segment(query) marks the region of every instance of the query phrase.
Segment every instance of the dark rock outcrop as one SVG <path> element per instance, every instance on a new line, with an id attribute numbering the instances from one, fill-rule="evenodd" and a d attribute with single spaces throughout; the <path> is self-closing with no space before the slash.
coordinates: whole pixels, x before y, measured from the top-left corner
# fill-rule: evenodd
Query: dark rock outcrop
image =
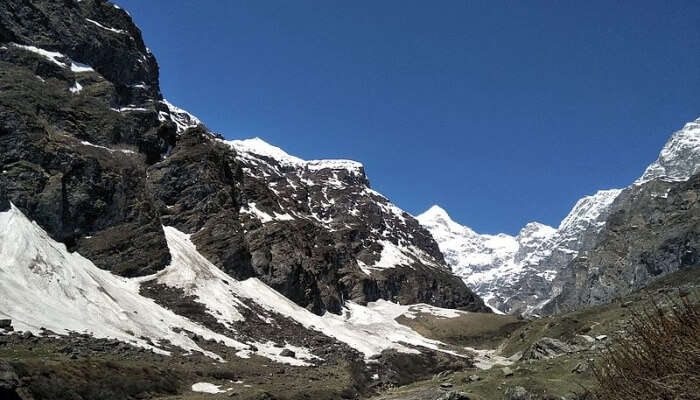
<path id="1" fill-rule="evenodd" d="M 697 268 L 700 264 L 700 174 L 696 174 L 686 181 L 670 182 L 657 179 L 625 189 L 612 205 L 612 211 L 601 234 L 599 243 L 590 251 L 580 255 L 561 272 L 554 283 L 554 299 L 545 306 L 544 312 L 558 312 L 582 306 L 602 303 L 644 287 L 660 277 L 685 268 Z"/>
<path id="2" fill-rule="evenodd" d="M 339 312 L 345 299 L 364 303 L 382 298 L 407 303 L 423 302 L 448 307 L 460 307 L 484 312 L 484 306 L 446 266 L 432 237 L 410 216 L 389 203 L 387 199 L 372 190 L 361 166 L 354 162 L 331 160 L 306 162 L 284 154 L 278 159 L 262 154 L 271 146 L 257 139 L 240 143 L 215 140 L 201 127 L 183 133 L 169 156 L 149 168 L 149 187 L 157 202 L 164 224 L 192 234 L 192 239 L 200 252 L 223 270 L 237 279 L 256 277 L 297 303 L 315 312 Z M 393 264 L 379 268 L 372 267 L 380 262 L 385 246 L 400 256 Z M 260 147 L 245 148 L 250 142 Z"/>
<path id="3" fill-rule="evenodd" d="M 539 360 L 553 358 L 576 351 L 575 347 L 562 342 L 556 339 L 544 337 L 531 345 L 523 354 L 520 359 L 523 360 Z"/>

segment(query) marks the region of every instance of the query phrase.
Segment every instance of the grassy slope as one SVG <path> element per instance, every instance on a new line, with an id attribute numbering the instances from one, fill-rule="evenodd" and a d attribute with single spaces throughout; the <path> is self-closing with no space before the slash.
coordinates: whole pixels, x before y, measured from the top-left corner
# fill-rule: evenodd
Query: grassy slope
<path id="1" fill-rule="evenodd" d="M 548 337 L 568 341 L 578 334 L 593 336 L 604 334 L 613 337 L 624 328 L 633 311 L 648 305 L 652 299 L 665 302 L 669 299 L 690 293 L 700 294 L 700 267 L 693 267 L 664 277 L 646 288 L 607 304 L 589 307 L 564 314 L 527 322 L 509 321 L 502 316 L 476 317 L 467 317 L 453 320 L 439 319 L 404 321 L 428 336 L 444 340 L 455 340 L 461 344 L 468 343 L 487 345 L 492 342 L 491 338 L 480 339 L 485 332 L 491 332 L 497 337 L 507 336 L 500 346 L 502 356 L 511 356 L 525 350 L 542 337 Z M 506 378 L 500 365 L 486 371 L 474 369 L 462 371 L 443 379 L 436 378 L 416 383 L 387 391 L 374 400 L 432 400 L 441 392 L 440 383 L 447 381 L 454 385 L 450 390 L 462 391 L 468 394 L 470 399 L 479 400 L 503 399 L 507 388 L 522 386 L 532 393 L 547 396 L 571 398 L 574 393 L 580 393 L 596 384 L 590 370 L 579 373 L 574 371 L 579 364 L 585 365 L 596 357 L 596 351 L 587 350 L 562 356 L 554 359 L 537 361 L 519 361 L 512 365 L 513 375 Z M 478 375 L 482 380 L 475 382 L 469 382 L 469 375 Z"/>

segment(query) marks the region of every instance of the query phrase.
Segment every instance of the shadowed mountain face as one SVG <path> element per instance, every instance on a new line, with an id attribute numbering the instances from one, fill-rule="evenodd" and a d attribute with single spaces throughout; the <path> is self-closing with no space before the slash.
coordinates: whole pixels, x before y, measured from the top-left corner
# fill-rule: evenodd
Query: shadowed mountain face
<path id="1" fill-rule="evenodd" d="M 422 302 L 448 307 L 485 310 L 483 303 L 451 272 L 431 235 L 415 219 L 372 190 L 361 164 L 343 160 L 303 161 L 257 139 L 227 142 L 208 131 L 195 117 L 163 100 L 158 85 L 158 66 L 127 12 L 103 0 L 66 1 L 12 0 L 0 3 L 0 207 L 8 209 L 10 201 L 51 235 L 101 268 L 126 277 L 144 276 L 164 269 L 171 260 L 162 226 L 172 226 L 192 235 L 192 241 L 209 260 L 236 279 L 257 277 L 300 305 L 317 313 L 338 312 L 347 299 L 360 303 L 382 299 L 408 303 Z"/>

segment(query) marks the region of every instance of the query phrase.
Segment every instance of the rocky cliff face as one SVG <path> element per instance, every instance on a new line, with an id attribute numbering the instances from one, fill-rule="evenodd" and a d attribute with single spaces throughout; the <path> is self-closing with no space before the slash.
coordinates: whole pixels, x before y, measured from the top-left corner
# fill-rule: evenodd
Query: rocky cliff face
<path id="1" fill-rule="evenodd" d="M 645 287 L 654 280 L 681 269 L 700 266 L 700 174 L 696 174 L 686 181 L 669 181 L 658 178 L 639 185 L 633 185 L 624 190 L 612 204 L 609 218 L 599 236 L 597 245 L 589 251 L 583 252 L 559 272 L 552 286 L 552 300 L 543 305 L 542 311 L 546 313 L 562 312 L 584 305 L 600 304 L 628 294 L 635 290 Z"/>
<path id="2" fill-rule="evenodd" d="M 339 160 L 303 161 L 259 140 L 225 141 L 208 131 L 197 118 L 163 100 L 158 84 L 158 65 L 126 12 L 108 2 L 96 0 L 70 1 L 13 0 L 0 3 L 0 202 L 7 210 L 10 202 L 49 233 L 51 237 L 94 262 L 99 267 L 125 277 L 147 276 L 166 267 L 172 261 L 162 226 L 172 226 L 191 235 L 198 249 L 213 263 L 236 279 L 257 277 L 300 305 L 316 312 L 339 312 L 346 300 L 364 303 L 384 298 L 405 303 L 424 302 L 442 306 L 484 310 L 483 303 L 450 271 L 430 234 L 413 219 L 371 188 L 360 163 Z"/>
<path id="3" fill-rule="evenodd" d="M 627 207 L 637 207 L 628 199 L 641 197 L 629 193 L 645 193 L 640 187 L 655 181 L 674 182 L 683 182 L 699 172 L 700 164 L 700 119 L 689 123 L 672 135 L 657 159 L 634 184 L 624 190 L 615 189 L 603 190 L 579 200 L 556 230 L 536 223 L 529 224 L 515 237 L 503 234 L 497 235 L 481 235 L 452 221 L 444 211 L 436 212 L 439 208 L 434 207 L 416 218 L 435 236 L 449 264 L 491 306 L 500 311 L 511 313 L 529 313 L 536 312 L 573 283 L 575 273 L 567 266 L 579 255 L 585 258 L 587 253 L 595 248 L 606 234 L 606 224 L 610 224 L 614 214 Z M 600 287 L 596 289 L 598 282 L 589 281 L 593 291 L 603 290 L 607 295 L 592 295 L 590 302 L 597 302 L 610 297 L 609 290 Z M 576 299 L 559 300 L 570 307 L 588 296 L 582 294 Z M 649 281 L 656 274 L 628 286 L 633 289 Z M 665 211 L 656 209 L 654 213 L 673 212 L 671 206 Z M 625 292 L 624 285 L 618 285 L 615 290 Z M 559 308 L 552 302 L 545 309 Z M 640 213 L 652 211 L 644 207 Z"/>
<path id="4" fill-rule="evenodd" d="M 143 44 L 140 33 L 126 13 L 107 2 L 93 1 L 76 2 L 24 1 L 14 0 L 0 3 L 0 86 L 0 164 L 2 168 L 0 195 L 12 201 L 72 250 L 90 257 L 101 267 L 127 277 L 154 272 L 168 264 L 169 257 L 158 213 L 146 188 L 146 167 L 161 158 L 175 139 L 174 123 L 158 121 L 158 112 L 168 110 L 160 101 L 157 63 Z"/>

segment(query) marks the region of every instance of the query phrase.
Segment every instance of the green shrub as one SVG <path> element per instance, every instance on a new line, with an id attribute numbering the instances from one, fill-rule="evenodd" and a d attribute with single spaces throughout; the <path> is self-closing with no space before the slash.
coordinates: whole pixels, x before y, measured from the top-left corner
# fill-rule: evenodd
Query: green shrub
<path id="1" fill-rule="evenodd" d="M 597 362 L 591 367 L 599 385 L 593 392 L 596 398 L 603 400 L 609 399 L 624 400 L 675 400 L 700 399 L 700 304 L 685 296 L 682 300 L 670 300 L 665 307 L 656 301 L 642 311 L 633 314 L 629 328 L 626 333 L 615 339 L 609 347 L 603 351 Z"/>

